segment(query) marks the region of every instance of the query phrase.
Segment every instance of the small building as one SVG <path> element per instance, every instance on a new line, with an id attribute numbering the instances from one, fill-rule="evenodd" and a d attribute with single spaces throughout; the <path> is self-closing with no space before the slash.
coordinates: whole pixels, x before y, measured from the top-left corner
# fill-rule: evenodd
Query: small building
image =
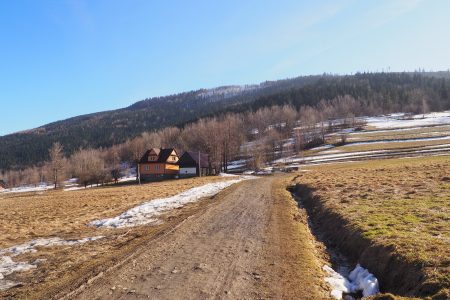
<path id="1" fill-rule="evenodd" d="M 179 164 L 179 177 L 187 177 L 204 176 L 215 175 L 215 169 L 211 167 L 211 165 L 208 154 L 199 152 L 187 151 L 180 157 Z"/>
<path id="2" fill-rule="evenodd" d="M 178 154 L 176 150 L 172 148 L 165 149 L 157 148 L 153 148 L 146 151 L 140 160 L 139 165 L 139 172 L 141 181 L 152 181 L 156 180 L 176 178 L 179 172 L 179 166 L 178 164 L 179 158 Z"/>

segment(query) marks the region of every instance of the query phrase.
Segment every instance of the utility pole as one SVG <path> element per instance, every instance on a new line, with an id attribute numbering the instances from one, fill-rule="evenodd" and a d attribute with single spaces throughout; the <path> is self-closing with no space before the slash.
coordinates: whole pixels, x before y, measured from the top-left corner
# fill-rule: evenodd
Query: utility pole
<path id="1" fill-rule="evenodd" d="M 141 164 L 137 163 L 137 168 L 138 180 L 139 186 L 141 184 L 140 169 L 140 165 Z"/>
<path id="2" fill-rule="evenodd" d="M 198 151 L 198 163 L 199 173 L 199 177 L 201 177 L 201 158 L 200 151 Z"/>

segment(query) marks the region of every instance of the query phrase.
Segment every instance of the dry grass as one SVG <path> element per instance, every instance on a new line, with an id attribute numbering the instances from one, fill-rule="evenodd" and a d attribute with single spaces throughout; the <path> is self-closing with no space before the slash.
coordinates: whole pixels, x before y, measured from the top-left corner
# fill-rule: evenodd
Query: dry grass
<path id="1" fill-rule="evenodd" d="M 151 199 L 172 196 L 184 190 L 213 181 L 222 180 L 224 178 L 214 177 L 197 178 L 166 181 L 139 185 L 111 186 L 74 191 L 49 191 L 41 193 L 7 194 L 0 195 L 0 230 L 2 234 L 0 238 L 0 249 L 25 242 L 33 238 L 54 236 L 63 237 L 75 237 L 100 234 L 98 229 L 86 226 L 92 220 L 114 216 L 136 205 Z"/>
<path id="2" fill-rule="evenodd" d="M 412 264 L 421 266 L 427 275 L 427 283 L 437 283 L 444 288 L 450 288 L 450 228 L 449 224 L 450 216 L 450 156 L 438 157 L 388 160 L 332 165 L 325 167 L 310 167 L 310 172 L 305 172 L 297 179 L 299 183 L 306 184 L 316 190 L 314 194 L 319 195 L 326 207 L 338 213 L 352 224 L 355 229 L 374 242 L 392 248 L 395 253 Z"/>
<path id="3" fill-rule="evenodd" d="M 291 182 L 293 176 L 285 176 L 276 178 L 273 185 L 272 194 L 273 203 L 272 212 L 272 216 L 268 227 L 269 233 L 272 237 L 266 245 L 266 254 L 277 268 L 281 269 L 278 273 L 282 273 L 284 278 L 291 278 L 288 280 L 284 280 L 280 290 L 276 290 L 274 286 L 269 286 L 268 298 L 283 299 L 327 299 L 329 294 L 329 288 L 323 279 L 324 275 L 322 270 L 325 254 L 322 245 L 316 242 L 308 227 L 308 221 L 306 211 L 298 207 L 296 202 L 286 188 Z"/>
<path id="4" fill-rule="evenodd" d="M 37 269 L 25 272 L 18 272 L 11 275 L 9 279 L 20 282 L 24 282 L 24 286 L 0 292 L 0 298 L 14 298 L 35 299 L 46 298 L 73 284 L 74 280 L 81 280 L 94 274 L 99 270 L 130 252 L 145 241 L 173 225 L 187 215 L 202 207 L 201 203 L 196 203 L 189 205 L 184 209 L 167 213 L 164 217 L 165 222 L 161 225 L 155 226 L 142 226 L 130 229 L 97 229 L 86 225 L 92 220 L 114 216 L 136 205 L 151 199 L 171 196 L 190 188 L 211 182 L 227 180 L 221 177 L 201 177 L 203 178 L 184 179 L 145 184 L 141 185 L 113 186 L 66 192 L 62 191 L 49 191 L 42 193 L 12 194 L 4 194 L 0 196 L 0 249 L 19 244 L 38 238 L 58 237 L 67 239 L 102 235 L 106 238 L 81 245 L 69 247 L 62 246 L 39 249 L 38 253 L 28 253 L 15 257 L 14 261 L 33 261 L 37 259 L 46 259 Z"/>

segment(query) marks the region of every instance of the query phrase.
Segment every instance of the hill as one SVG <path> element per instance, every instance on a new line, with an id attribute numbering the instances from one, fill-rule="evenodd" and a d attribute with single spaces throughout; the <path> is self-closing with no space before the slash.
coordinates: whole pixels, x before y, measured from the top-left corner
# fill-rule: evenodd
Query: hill
<path id="1" fill-rule="evenodd" d="M 162 97 L 149 98 L 135 103 L 126 108 L 84 115 L 52 123 L 33 129 L 0 137 L 0 169 L 17 168 L 39 163 L 47 159 L 49 146 L 57 140 L 64 145 L 67 156 L 80 147 L 106 147 L 123 142 L 140 134 L 145 131 L 151 131 L 170 126 L 181 126 L 204 117 L 232 112 L 242 112 L 274 105 L 290 104 L 298 108 L 305 105 L 315 106 L 322 99 L 329 100 L 342 95 L 350 95 L 362 102 L 366 107 L 370 107 L 378 112 L 407 111 L 420 112 L 426 99 L 427 109 L 438 110 L 450 108 L 450 72 L 437 72 L 429 73 L 421 72 L 419 73 L 369 73 L 341 76 L 333 75 L 307 76 L 275 81 L 268 81 L 257 85 L 229 86 L 193 91 Z"/>

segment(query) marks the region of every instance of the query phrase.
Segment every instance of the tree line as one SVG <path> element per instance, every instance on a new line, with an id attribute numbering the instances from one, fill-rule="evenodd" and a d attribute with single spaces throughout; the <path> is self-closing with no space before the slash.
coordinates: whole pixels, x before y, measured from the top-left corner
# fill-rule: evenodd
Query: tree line
<path id="1" fill-rule="evenodd" d="M 254 111 L 238 113 L 230 112 L 224 115 L 202 118 L 183 127 L 168 127 L 154 131 L 147 131 L 136 137 L 110 147 L 96 149 L 90 148 L 80 148 L 67 158 L 64 154 L 63 147 L 60 143 L 54 143 L 49 150 L 49 160 L 42 164 L 18 170 L 1 171 L 0 178 L 4 178 L 9 185 L 14 186 L 25 184 L 37 184 L 41 182 L 50 182 L 58 187 L 65 179 L 75 177 L 83 185 L 117 182 L 122 172 L 121 163 L 127 162 L 135 166 L 146 150 L 153 147 L 176 148 L 180 155 L 183 150 L 200 151 L 209 154 L 211 165 L 227 173 L 230 161 L 237 159 L 246 159 L 251 168 L 256 169 L 261 167 L 265 162 L 323 144 L 327 133 L 350 126 L 356 127 L 363 125 L 358 123 L 356 116 L 376 114 L 380 112 L 376 107 L 364 106 L 362 102 L 349 95 L 344 95 L 328 100 L 323 99 L 315 106 L 302 106 L 298 109 L 292 105 L 273 106 L 260 108 Z M 426 97 L 418 92 L 417 96 L 421 105 L 421 112 L 425 112 L 429 109 Z M 284 147 L 290 140 L 293 147 Z M 345 142 L 344 135 L 341 140 Z"/>

